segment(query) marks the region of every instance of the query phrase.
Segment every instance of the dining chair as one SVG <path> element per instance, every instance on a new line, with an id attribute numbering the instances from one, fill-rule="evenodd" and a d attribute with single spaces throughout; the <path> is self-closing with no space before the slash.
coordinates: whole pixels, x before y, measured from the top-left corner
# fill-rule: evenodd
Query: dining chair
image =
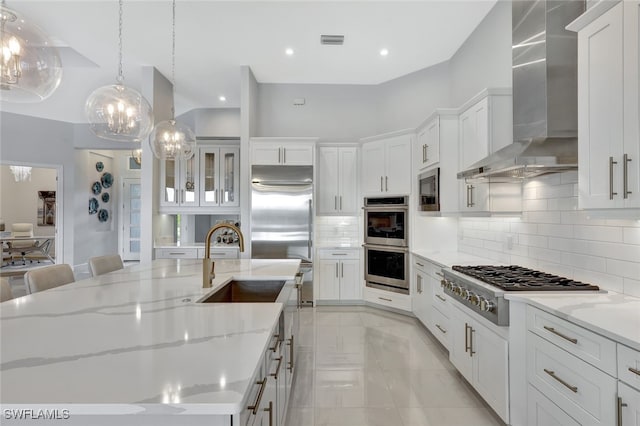
<path id="1" fill-rule="evenodd" d="M 96 276 L 108 273 L 116 270 L 120 270 L 124 268 L 123 262 L 119 254 L 109 255 L 99 256 L 93 257 L 89 259 L 89 265 L 92 276 Z"/>
<path id="2" fill-rule="evenodd" d="M 22 241 L 16 240 L 8 242 L 7 241 L 8 251 L 11 256 L 15 253 L 21 253 L 22 263 L 24 266 L 26 262 L 25 256 L 28 252 L 39 251 L 38 242 L 39 241 L 30 239 Z M 33 237 L 33 223 L 13 223 L 11 226 L 12 237 Z M 14 264 L 13 258 L 12 260 L 11 264 Z"/>
<path id="3" fill-rule="evenodd" d="M 25 283 L 28 293 L 32 294 L 38 292 L 46 290 L 74 282 L 75 278 L 71 267 L 67 264 L 54 264 L 56 265 L 47 266 L 31 270 L 25 273 L 24 278 Z"/>
<path id="4" fill-rule="evenodd" d="M 9 281 L 7 278 L 0 278 L 0 302 L 2 302 L 13 299 L 13 297 Z"/>

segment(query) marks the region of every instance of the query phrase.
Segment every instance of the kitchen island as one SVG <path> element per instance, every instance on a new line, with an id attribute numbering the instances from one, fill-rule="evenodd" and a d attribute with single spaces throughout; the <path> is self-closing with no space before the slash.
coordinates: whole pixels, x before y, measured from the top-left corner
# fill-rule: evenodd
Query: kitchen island
<path id="1" fill-rule="evenodd" d="M 5 302 L 0 305 L 0 383 L 3 424 L 10 424 L 14 416 L 10 409 L 32 409 L 34 417 L 43 408 L 54 410 L 57 415 L 69 417 L 63 424 L 190 424 L 231 425 L 232 416 L 236 425 L 251 393 L 256 393 L 255 375 L 259 371 L 284 307 L 284 303 L 198 303 L 231 280 L 288 280 L 282 292 L 293 287 L 293 278 L 299 267 L 299 260 L 216 260 L 216 275 L 211 288 L 202 288 L 202 260 L 175 260 L 163 259 Z"/>

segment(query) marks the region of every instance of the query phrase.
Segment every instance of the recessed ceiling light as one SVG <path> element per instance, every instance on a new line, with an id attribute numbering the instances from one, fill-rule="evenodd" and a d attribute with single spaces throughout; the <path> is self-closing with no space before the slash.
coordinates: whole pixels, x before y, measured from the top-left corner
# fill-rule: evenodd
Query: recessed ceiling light
<path id="1" fill-rule="evenodd" d="M 222 96 L 219 96 L 219 100 L 222 102 L 225 102 L 226 101 L 226 97 L 224 95 L 220 95 Z"/>
<path id="2" fill-rule="evenodd" d="M 383 56 L 387 56 L 389 53 L 388 49 L 384 48 L 380 50 L 380 55 Z"/>
<path id="3" fill-rule="evenodd" d="M 285 54 L 289 56 L 292 56 L 294 54 L 294 50 L 292 48 L 288 48 L 285 50 Z"/>

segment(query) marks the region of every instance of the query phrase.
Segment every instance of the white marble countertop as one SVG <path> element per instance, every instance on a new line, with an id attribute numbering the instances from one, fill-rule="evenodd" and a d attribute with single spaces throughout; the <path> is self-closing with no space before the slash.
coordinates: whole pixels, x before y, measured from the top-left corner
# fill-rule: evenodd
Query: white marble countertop
<path id="1" fill-rule="evenodd" d="M 640 298 L 612 292 L 595 294 L 539 294 L 518 294 L 506 293 L 505 298 L 512 301 L 524 302 L 584 327 L 613 340 L 640 351 Z"/>
<path id="2" fill-rule="evenodd" d="M 267 346 L 283 305 L 279 303 L 194 303 L 233 279 L 267 279 L 292 280 L 299 267 L 300 260 L 216 260 L 216 277 L 211 288 L 203 289 L 201 280 L 202 260 L 162 259 L 20 298 L 0 304 L 0 402 L 4 407 L 21 404 L 50 404 L 84 413 L 90 408 L 111 414 L 153 413 L 158 414 L 232 414 L 241 412 L 243 399 L 252 385 L 250 381 Z"/>
<path id="3" fill-rule="evenodd" d="M 182 243 L 173 242 L 171 243 L 158 243 L 154 244 L 154 248 L 204 248 L 206 243 L 202 242 L 198 242 Z M 221 249 L 231 249 L 238 250 L 239 246 L 236 244 L 231 244 L 213 243 L 210 248 Z"/>
<path id="4" fill-rule="evenodd" d="M 445 267 L 449 268 L 453 265 L 478 265 L 483 264 L 496 265 L 501 263 L 494 260 L 488 259 L 465 253 L 456 251 L 442 251 L 420 250 L 412 250 L 413 254 L 421 257 Z"/>

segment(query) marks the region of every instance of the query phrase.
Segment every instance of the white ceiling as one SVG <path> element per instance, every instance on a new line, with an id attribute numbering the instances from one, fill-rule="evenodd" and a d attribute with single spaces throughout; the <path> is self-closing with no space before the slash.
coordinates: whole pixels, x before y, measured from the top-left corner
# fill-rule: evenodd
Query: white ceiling
<path id="1" fill-rule="evenodd" d="M 238 1 L 178 0 L 176 14 L 176 115 L 194 108 L 217 107 L 240 107 L 240 65 L 249 65 L 259 83 L 376 84 L 390 80 L 449 59 L 495 4 L 496 0 L 355 1 Z M 60 47 L 64 70 L 63 83 L 50 98 L 38 104 L 2 104 L 1 110 L 77 123 L 84 122 L 84 101 L 95 88 L 115 82 L 118 59 L 118 2 L 99 0 L 58 1 L 52 0 L 9 0 L 7 4 L 41 27 Z M 171 1 L 124 0 L 123 45 L 125 83 L 140 90 L 141 66 L 152 65 L 171 78 Z M 344 46 L 321 46 L 320 34 L 343 34 L 345 38 Z M 296 51 L 290 58 L 283 53 L 288 46 Z M 389 49 L 389 55 L 383 58 L 379 53 L 381 48 Z M 219 102 L 218 95 L 226 95 L 227 102 Z"/>

